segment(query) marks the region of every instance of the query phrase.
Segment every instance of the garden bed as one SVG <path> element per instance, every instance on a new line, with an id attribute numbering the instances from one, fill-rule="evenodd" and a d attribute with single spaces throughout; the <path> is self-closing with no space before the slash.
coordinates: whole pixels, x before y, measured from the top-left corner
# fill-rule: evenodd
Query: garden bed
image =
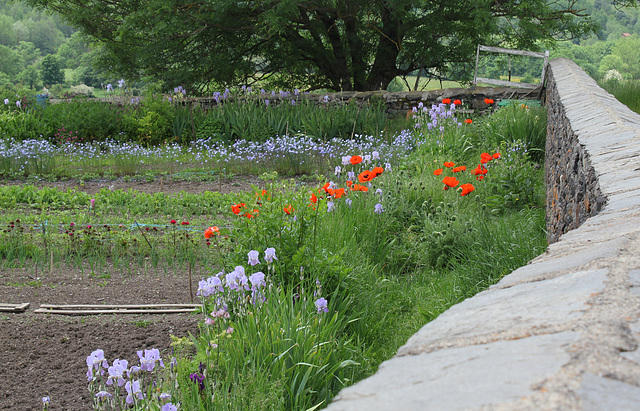
<path id="1" fill-rule="evenodd" d="M 200 316 L 192 314 L 160 314 L 71 316 L 39 314 L 33 311 L 43 304 L 135 304 L 190 303 L 188 271 L 163 274 L 152 270 L 123 275 L 111 267 L 92 274 L 87 270 L 83 273 L 77 269 L 56 269 L 53 273 L 19 269 L 5 269 L 0 272 L 0 302 L 17 304 L 30 301 L 30 307 L 23 313 L 0 313 L 0 343 L 4 374 L 12 378 L 0 378 L 0 409 L 13 410 L 41 409 L 43 395 L 56 399 L 49 409 L 91 409 L 92 399 L 87 387 L 85 357 L 99 345 L 109 358 L 125 358 L 131 361 L 137 358 L 136 350 L 157 348 L 162 352 L 170 352 L 171 335 L 182 337 L 197 333 Z M 68 181 L 42 184 L 65 190 L 71 188 L 92 193 L 112 184 L 118 189 L 129 189 L 152 193 L 160 190 L 160 182 L 86 182 Z M 193 193 L 219 189 L 218 182 L 175 182 L 171 184 L 163 183 L 162 190 L 166 193 L 185 191 Z M 223 191 L 246 190 L 257 180 L 251 177 L 238 177 L 223 183 Z M 206 275 L 203 267 L 194 267 L 192 274 L 194 281 L 194 294 L 199 280 Z M 4 184 L 23 184 L 19 180 Z"/>

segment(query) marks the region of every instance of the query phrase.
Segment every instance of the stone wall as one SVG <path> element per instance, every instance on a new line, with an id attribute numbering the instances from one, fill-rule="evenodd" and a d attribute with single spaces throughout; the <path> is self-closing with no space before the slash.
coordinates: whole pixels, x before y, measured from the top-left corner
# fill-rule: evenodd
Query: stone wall
<path id="1" fill-rule="evenodd" d="M 587 218 L 597 214 L 601 210 L 605 200 L 600 190 L 596 176 L 588 154 L 571 127 L 570 122 L 566 115 L 563 100 L 560 96 L 554 74 L 550 72 L 547 84 L 546 97 L 548 116 L 546 148 L 546 161 L 545 168 L 547 191 L 547 225 L 548 239 L 550 243 L 557 241 L 560 235 L 581 225 Z M 572 74 L 578 77 L 575 81 L 597 87 L 594 80 L 589 77 L 582 70 Z M 598 107 L 594 106 L 594 115 L 586 121 L 599 121 L 597 111 Z"/>
<path id="2" fill-rule="evenodd" d="M 353 101 L 360 105 L 366 104 L 372 99 L 378 99 L 384 102 L 389 113 L 393 114 L 404 113 L 421 103 L 429 107 L 433 104 L 437 104 L 446 98 L 463 100 L 465 106 L 475 111 L 483 111 L 489 107 L 484 101 L 485 97 L 497 101 L 504 99 L 528 99 L 533 100 L 541 98 L 540 91 L 505 87 L 472 87 L 470 88 L 456 88 L 437 90 L 404 92 L 370 91 L 364 92 L 348 91 L 337 93 L 315 94 L 304 94 L 297 97 L 293 96 L 265 95 L 264 99 L 270 99 L 270 104 L 289 103 L 292 98 L 299 98 L 308 100 L 318 104 L 328 95 L 329 104 L 341 104 Z M 213 98 L 197 98 L 198 103 L 204 107 L 209 107 L 217 104 Z M 235 97 L 229 96 L 230 101 Z M 250 98 L 262 98 L 256 96 Z"/>
<path id="3" fill-rule="evenodd" d="M 546 252 L 502 279 L 499 283 L 451 308 L 417 332 L 391 359 L 382 363 L 376 374 L 340 392 L 329 406 L 329 410 L 631 410 L 640 409 L 640 200 L 640 115 L 632 112 L 603 90 L 569 59 L 557 59 L 550 62 L 548 161 L 547 167 L 550 244 Z"/>

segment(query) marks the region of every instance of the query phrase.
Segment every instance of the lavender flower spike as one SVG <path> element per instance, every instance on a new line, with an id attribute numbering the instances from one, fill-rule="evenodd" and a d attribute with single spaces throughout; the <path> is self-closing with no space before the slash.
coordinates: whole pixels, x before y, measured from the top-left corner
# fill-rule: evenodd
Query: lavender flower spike
<path id="1" fill-rule="evenodd" d="M 328 306 L 328 302 L 326 299 L 321 297 L 317 300 L 316 300 L 314 304 L 315 304 L 318 313 L 323 312 L 328 312 L 328 309 L 327 304 Z"/>
<path id="2" fill-rule="evenodd" d="M 121 386 L 125 384 L 124 374 L 127 369 L 128 365 L 128 361 L 124 360 L 116 359 L 113 363 L 108 369 L 109 376 L 108 376 L 106 384 L 109 385 L 113 384 L 114 380 L 116 381 L 118 386 Z"/>
<path id="3" fill-rule="evenodd" d="M 275 248 L 270 247 L 265 250 L 265 254 L 264 258 L 267 263 L 270 264 L 272 263 L 274 259 L 277 260 Z"/>
<path id="4" fill-rule="evenodd" d="M 258 264 L 259 264 L 259 252 L 254 250 L 251 250 L 248 254 L 248 264 L 254 266 Z"/>
<path id="5" fill-rule="evenodd" d="M 141 401 L 144 397 L 140 387 L 140 383 L 139 379 L 134 381 L 128 381 L 125 386 L 125 389 L 127 393 L 126 403 L 130 405 L 134 403 L 134 396 Z"/>
<path id="6" fill-rule="evenodd" d="M 108 368 L 108 364 L 104 356 L 104 351 L 101 349 L 99 349 L 94 351 L 87 357 L 86 362 L 88 368 L 87 377 L 90 382 L 93 378 L 93 370 L 100 370 L 100 375 L 104 374 L 104 368 Z"/>
<path id="7" fill-rule="evenodd" d="M 150 372 L 154 370 L 157 361 L 164 369 L 164 365 L 162 360 L 160 357 L 160 353 L 158 349 L 154 348 L 149 350 L 147 348 L 143 351 L 137 351 L 140 361 L 140 367 L 142 371 L 146 371 Z"/>

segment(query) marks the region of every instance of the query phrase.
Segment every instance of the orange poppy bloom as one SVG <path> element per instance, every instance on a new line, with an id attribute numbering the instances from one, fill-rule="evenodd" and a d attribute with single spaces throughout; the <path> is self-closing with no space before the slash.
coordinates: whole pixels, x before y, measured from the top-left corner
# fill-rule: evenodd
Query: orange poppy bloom
<path id="1" fill-rule="evenodd" d="M 351 157 L 350 162 L 353 166 L 354 165 L 358 164 L 362 162 L 362 157 L 358 155 L 356 155 Z"/>
<path id="2" fill-rule="evenodd" d="M 240 209 L 246 205 L 245 203 L 238 203 L 240 204 L 236 204 L 232 205 L 232 212 L 237 215 L 240 213 Z"/>
<path id="3" fill-rule="evenodd" d="M 371 171 L 367 170 L 364 171 L 358 175 L 358 178 L 359 182 L 363 183 L 366 182 L 371 181 L 373 177 Z"/>
<path id="4" fill-rule="evenodd" d="M 446 98 L 442 100 L 442 103 L 445 104 L 449 104 L 451 103 L 451 99 L 447 98 Z"/>
<path id="5" fill-rule="evenodd" d="M 380 176 L 384 171 L 385 170 L 381 167 L 374 167 L 372 171 L 373 177 L 371 178 L 374 178 Z"/>
<path id="6" fill-rule="evenodd" d="M 313 204 L 317 203 L 318 199 L 318 197 L 314 194 L 312 193 L 310 200 Z"/>
<path id="7" fill-rule="evenodd" d="M 351 188 L 352 191 L 358 191 L 367 192 L 369 188 L 363 185 L 358 184 L 354 184 Z"/>
<path id="8" fill-rule="evenodd" d="M 445 184 L 444 190 L 448 189 L 450 187 L 456 187 L 459 183 L 459 179 L 458 181 L 455 177 L 451 177 L 447 176 L 448 177 L 443 177 L 445 178 L 441 182 Z"/>
<path id="9" fill-rule="evenodd" d="M 455 165 L 455 163 L 453 162 L 444 162 L 444 166 L 448 168 L 454 167 Z"/>
<path id="10" fill-rule="evenodd" d="M 204 236 L 207 240 L 208 239 L 219 233 L 219 229 L 217 226 L 213 226 L 208 228 L 204 231 Z"/>
<path id="11" fill-rule="evenodd" d="M 482 153 L 481 156 L 481 163 L 484 164 L 485 164 L 493 160 L 493 158 L 490 154 L 486 153 Z"/>
<path id="12" fill-rule="evenodd" d="M 291 204 L 290 204 L 285 207 L 284 208 L 284 212 L 290 215 L 295 211 Z"/>
<path id="13" fill-rule="evenodd" d="M 350 187 L 353 185 L 353 181 L 351 180 L 347 180 L 346 183 L 347 186 Z"/>
<path id="14" fill-rule="evenodd" d="M 473 122 L 472 119 L 468 119 L 464 120 L 465 123 L 470 124 Z"/>
<path id="15" fill-rule="evenodd" d="M 245 217 L 247 217 L 247 219 L 250 219 L 255 217 L 250 213 L 245 213 Z"/>
<path id="16" fill-rule="evenodd" d="M 324 184 L 323 187 L 322 187 L 317 191 L 320 192 L 323 190 L 327 193 L 329 193 L 329 187 L 330 183 L 328 182 Z"/>
<path id="17" fill-rule="evenodd" d="M 441 175 L 443 173 L 443 169 L 441 167 L 440 169 L 436 169 L 433 174 L 437 176 Z"/>
<path id="18" fill-rule="evenodd" d="M 340 189 L 332 190 L 332 191 L 331 195 L 335 198 L 338 199 L 342 197 L 345 193 L 345 189 L 343 188 L 338 188 Z"/>
<path id="19" fill-rule="evenodd" d="M 482 181 L 484 179 L 484 175 L 479 175 L 475 178 L 479 181 Z"/>
<path id="20" fill-rule="evenodd" d="M 501 158 L 500 157 L 500 153 L 495 153 L 491 156 L 495 159 Z"/>
<path id="21" fill-rule="evenodd" d="M 465 196 L 476 189 L 475 188 L 472 184 L 467 183 L 461 185 L 460 188 L 462 188 L 461 196 Z"/>
<path id="22" fill-rule="evenodd" d="M 457 99 L 452 102 L 457 106 L 461 105 L 462 104 L 461 100 Z"/>
<path id="23" fill-rule="evenodd" d="M 455 173 L 462 171 L 465 171 L 466 170 L 466 166 L 458 166 L 460 167 L 456 167 L 451 170 Z"/>
<path id="24" fill-rule="evenodd" d="M 487 105 L 491 105 L 494 104 L 494 100 L 493 99 L 485 98 L 484 101 Z"/>

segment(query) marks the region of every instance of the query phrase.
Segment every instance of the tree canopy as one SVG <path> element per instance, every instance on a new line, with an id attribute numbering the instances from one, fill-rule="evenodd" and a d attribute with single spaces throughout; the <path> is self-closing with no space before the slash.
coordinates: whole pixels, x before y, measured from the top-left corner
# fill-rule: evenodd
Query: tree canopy
<path id="1" fill-rule="evenodd" d="M 162 80 L 167 86 L 184 85 L 203 91 L 214 84 L 250 84 L 255 80 L 268 78 L 289 87 L 304 85 L 307 89 L 326 88 L 336 90 L 367 90 L 385 88 L 393 78 L 421 69 L 438 77 L 472 61 L 478 43 L 534 50 L 557 40 L 578 37 L 594 32 L 598 28 L 588 14 L 579 8 L 576 0 L 258 0 L 251 1 L 223 0 L 28 0 L 27 3 L 59 13 L 71 24 L 90 36 L 100 45 L 100 62 L 112 71 L 133 78 L 149 76 Z M 635 5 L 637 0 L 619 0 L 619 5 Z"/>

